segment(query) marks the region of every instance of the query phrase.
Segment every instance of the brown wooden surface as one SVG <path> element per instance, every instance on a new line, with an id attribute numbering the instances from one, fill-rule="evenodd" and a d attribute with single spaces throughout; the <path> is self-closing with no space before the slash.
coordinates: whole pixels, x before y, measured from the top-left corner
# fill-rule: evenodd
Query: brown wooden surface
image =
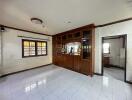
<path id="1" fill-rule="evenodd" d="M 81 61 L 82 65 L 80 69 L 80 72 L 86 75 L 91 75 L 92 72 L 90 72 L 91 70 L 90 71 L 91 68 L 89 67 L 93 67 L 91 65 L 91 60 L 83 60 Z"/>
<path id="2" fill-rule="evenodd" d="M 81 56 L 75 55 L 74 58 L 74 69 L 76 72 L 80 72 L 81 64 Z"/>
<path id="3" fill-rule="evenodd" d="M 86 75 L 90 75 L 92 76 L 94 72 L 94 56 L 95 50 L 94 52 L 95 47 L 94 44 L 95 46 L 95 41 L 94 28 L 95 28 L 93 24 L 83 27 L 79 28 L 69 31 L 58 34 L 53 36 L 53 64 L 69 69 L 74 71 L 79 72 Z M 83 31 L 90 31 L 90 34 L 88 35 L 89 41 L 89 46 L 91 47 L 90 50 L 90 55 L 87 59 L 83 59 L 82 54 L 83 56 L 83 53 L 81 49 L 81 53 L 80 57 L 79 55 L 73 55 L 62 53 L 61 50 L 64 44 L 65 45 L 67 43 L 74 42 L 78 42 L 82 43 L 83 33 Z"/>
<path id="4" fill-rule="evenodd" d="M 94 65 L 95 67 L 95 29 L 92 29 L 92 66 L 90 70 L 91 70 L 90 73 L 91 77 L 92 76 L 95 68 Z M 91 72 L 92 72 L 92 73 L 91 74 Z"/>
<path id="5" fill-rule="evenodd" d="M 109 67 L 110 62 L 110 58 L 108 57 L 103 57 L 103 64 L 104 66 Z"/>

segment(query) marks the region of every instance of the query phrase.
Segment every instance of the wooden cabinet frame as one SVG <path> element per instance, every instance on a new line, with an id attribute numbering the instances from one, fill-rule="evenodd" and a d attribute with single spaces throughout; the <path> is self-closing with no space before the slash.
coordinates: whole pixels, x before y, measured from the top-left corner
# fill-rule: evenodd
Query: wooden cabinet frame
<path id="1" fill-rule="evenodd" d="M 94 24 L 91 24 L 89 25 L 75 29 L 65 32 L 57 34 L 53 36 L 53 64 L 69 69 L 74 71 L 79 72 L 86 75 L 91 75 L 91 77 L 94 73 L 94 63 L 95 57 L 94 59 L 95 51 L 95 28 Z M 61 53 L 61 49 L 62 48 L 56 47 L 57 45 L 57 40 L 58 42 L 57 38 L 60 37 L 61 37 L 60 42 L 61 42 L 61 46 L 66 43 L 75 42 L 80 42 L 82 45 L 83 31 L 92 31 L 88 34 L 90 34 L 90 43 L 91 47 L 90 56 L 88 59 L 83 59 L 82 56 L 83 53 L 81 49 L 81 54 L 80 56 L 74 55 L 65 54 Z M 75 38 L 75 33 L 76 35 L 77 37 L 77 35 L 80 31 L 80 37 L 79 35 L 79 33 L 77 38 L 76 36 Z M 71 35 L 73 36 L 69 38 L 70 35 Z M 66 39 L 64 39 L 64 37 L 65 35 Z M 60 51 L 60 53 L 57 52 Z M 60 50 L 58 50 L 59 48 Z"/>

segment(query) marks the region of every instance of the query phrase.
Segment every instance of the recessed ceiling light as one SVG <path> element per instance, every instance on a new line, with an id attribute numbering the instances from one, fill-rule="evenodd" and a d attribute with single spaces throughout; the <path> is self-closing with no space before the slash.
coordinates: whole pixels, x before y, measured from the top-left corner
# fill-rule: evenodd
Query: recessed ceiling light
<path id="1" fill-rule="evenodd" d="M 69 24 L 73 22 L 70 21 L 66 21 L 63 23 Z"/>
<path id="2" fill-rule="evenodd" d="M 43 24 L 43 21 L 41 19 L 37 18 L 31 18 L 31 22 L 35 23 L 36 24 Z"/>
<path id="3" fill-rule="evenodd" d="M 66 22 L 69 23 L 71 23 L 71 21 Z"/>

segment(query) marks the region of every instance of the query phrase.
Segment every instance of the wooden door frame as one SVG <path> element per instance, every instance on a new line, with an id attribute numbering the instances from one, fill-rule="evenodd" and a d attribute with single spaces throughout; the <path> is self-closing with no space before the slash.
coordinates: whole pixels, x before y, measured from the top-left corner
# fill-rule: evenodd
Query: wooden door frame
<path id="1" fill-rule="evenodd" d="M 124 81 L 127 82 L 126 77 L 127 69 L 126 71 L 127 63 L 127 34 L 122 34 L 124 35 L 118 35 L 108 36 L 102 37 L 101 41 L 102 40 L 101 44 L 102 42 L 101 47 L 102 58 L 101 63 L 101 75 L 103 76 L 104 75 L 104 71 L 103 60 L 103 48 L 104 38 L 107 38 L 105 37 L 112 39 L 116 38 L 115 39 L 117 38 L 115 37 L 123 37 L 125 40 L 125 46 L 124 44 L 125 50 L 125 63 L 124 76 Z"/>

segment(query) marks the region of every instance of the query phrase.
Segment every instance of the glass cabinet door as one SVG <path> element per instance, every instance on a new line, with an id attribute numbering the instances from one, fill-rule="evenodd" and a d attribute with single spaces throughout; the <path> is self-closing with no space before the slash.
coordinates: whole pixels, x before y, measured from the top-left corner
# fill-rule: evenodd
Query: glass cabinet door
<path id="1" fill-rule="evenodd" d="M 88 59 L 90 56 L 90 35 L 91 31 L 83 31 L 82 45 L 82 53 L 83 59 Z"/>
<path id="2" fill-rule="evenodd" d="M 90 40 L 86 39 L 84 40 L 83 40 L 82 44 L 83 48 L 82 46 L 83 51 L 82 49 L 83 53 L 83 59 L 88 59 L 89 55 L 90 57 L 89 46 L 89 41 Z"/>

